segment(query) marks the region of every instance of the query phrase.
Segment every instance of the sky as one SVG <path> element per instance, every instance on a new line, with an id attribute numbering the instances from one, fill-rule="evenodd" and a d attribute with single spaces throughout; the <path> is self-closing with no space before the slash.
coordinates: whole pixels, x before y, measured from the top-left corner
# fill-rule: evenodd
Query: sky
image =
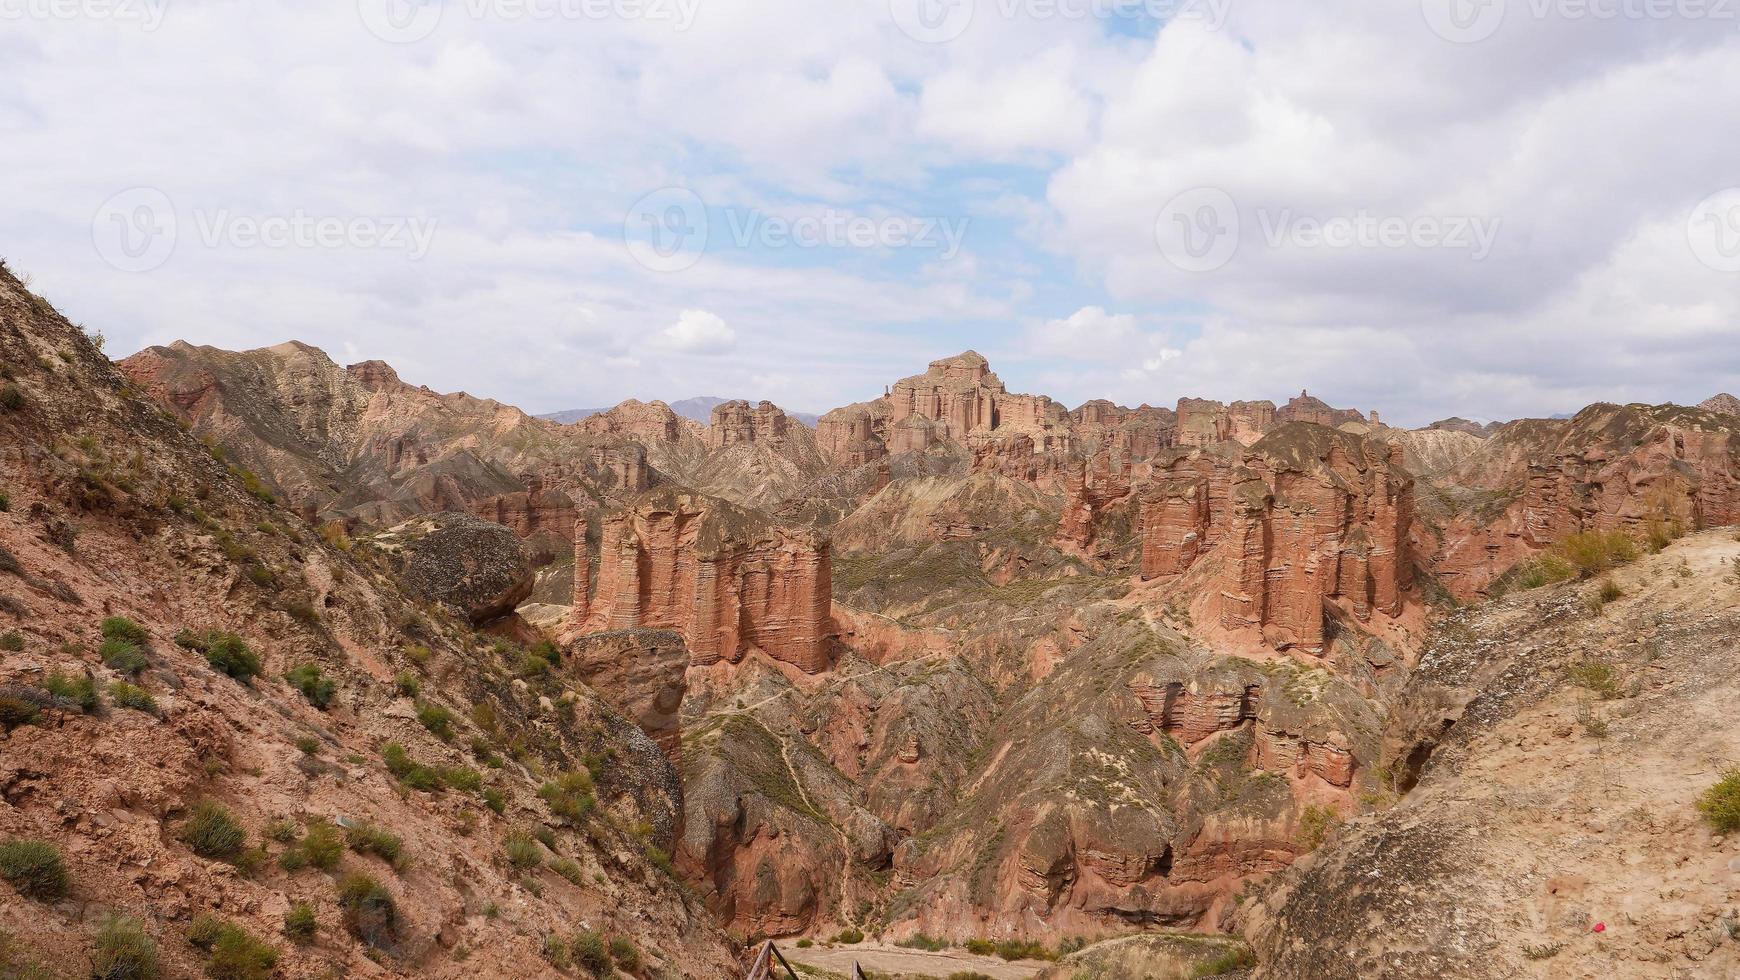
<path id="1" fill-rule="evenodd" d="M 0 0 L 0 254 L 70 317 L 105 335 L 112 356 L 179 339 L 236 349 L 302 339 L 345 363 L 380 357 L 410 382 L 496 398 L 535 412 L 707 394 L 754 397 L 813 413 L 869 397 L 936 358 L 976 348 L 1013 391 L 1169 406 L 1180 396 L 1284 400 L 1299 390 L 1415 426 L 1452 414 L 1482 420 L 1566 413 L 1594 401 L 1695 401 L 1740 384 L 1740 4 L 1718 0 L 323 0 Z"/>

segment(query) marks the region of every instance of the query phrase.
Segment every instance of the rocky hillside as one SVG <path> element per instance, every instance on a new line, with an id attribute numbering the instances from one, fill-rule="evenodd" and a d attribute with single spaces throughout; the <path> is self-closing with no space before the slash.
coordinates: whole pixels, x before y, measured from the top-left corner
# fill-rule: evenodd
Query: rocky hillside
<path id="1" fill-rule="evenodd" d="M 1552 634 L 1552 651 L 1643 626 L 1619 619 L 1627 598 L 1595 617 L 1568 594 L 1516 591 L 1557 576 L 1567 542 L 1613 534 L 1645 551 L 1740 517 L 1734 418 L 1715 409 L 1597 405 L 1572 418 L 1485 426 L 1457 419 L 1410 431 L 1304 393 L 1284 403 L 1179 398 L 1176 410 L 1091 401 L 1070 412 L 1047 396 L 1011 392 L 976 352 L 939 359 L 874 400 L 828 412 L 813 431 L 772 403 L 719 402 L 703 426 L 660 402 L 630 402 L 562 426 L 505 406 L 406 386 L 383 364 L 340 367 L 298 344 L 238 354 L 177 345 L 130 357 L 126 373 L 170 414 L 234 462 L 239 527 L 298 527 L 264 498 L 286 496 L 327 535 L 302 525 L 292 558 L 246 559 L 225 601 L 258 593 L 290 610 L 282 628 L 329 635 L 339 652 L 316 647 L 325 677 L 361 660 L 393 725 L 368 734 L 400 741 L 414 760 L 501 759 L 485 780 L 551 780 L 548 826 L 570 825 L 556 772 L 585 772 L 608 819 L 584 821 L 594 852 L 556 843 L 595 882 L 590 852 L 668 863 L 688 891 L 664 893 L 656 873 L 616 909 L 702 918 L 750 935 L 823 937 L 851 929 L 918 944 L 1113 940 L 1072 958 L 1082 972 L 1166 976 L 1246 955 L 1241 947 L 1116 941 L 1129 933 L 1246 927 L 1272 976 L 1383 974 L 1388 962 L 1344 942 L 1345 961 L 1297 945 L 1330 929 L 1287 917 L 1358 894 L 1342 882 L 1310 890 L 1335 850 L 1314 852 L 1339 824 L 1364 828 L 1406 813 L 1454 753 L 1465 707 L 1502 667 L 1491 646 L 1586 622 L 1587 635 Z M 425 609 L 411 635 L 391 609 L 370 634 L 346 624 L 363 583 L 375 600 Z M 453 742 L 418 731 L 419 706 L 450 706 Z M 703 937 L 659 955 L 675 965 L 719 950 Z M 1442 658 L 1465 635 L 1478 651 L 1451 677 Z M 165 435 L 210 468 L 211 452 L 169 427 Z M 1715 595 L 1695 564 L 1679 588 Z M 1516 594 L 1477 613 L 1455 610 L 1508 589 Z M 475 856 L 482 823 L 452 846 Z M 525 937 L 567 928 L 519 920 Z M 397 697 L 406 669 L 423 693 Z M 291 546 L 283 530 L 252 549 Z M 1286 882 L 1254 906 L 1264 881 Z M 1451 855 L 1454 835 L 1428 838 Z"/>
<path id="2" fill-rule="evenodd" d="M 1389 735 L 1399 749 L 1395 786 L 1406 795 L 1342 826 L 1319 851 L 1294 865 L 1241 919 L 1262 960 L 1257 977 L 1727 977 L 1740 975 L 1740 835 L 1715 833 L 1695 804 L 1740 758 L 1740 735 L 1729 710 L 1740 698 L 1731 645 L 1740 622 L 1740 538 L 1726 530 L 1693 535 L 1611 575 L 1612 591 L 1586 583 L 1534 589 L 1449 618 L 1435 631 L 1415 673 L 1399 693 Z"/>
<path id="3" fill-rule="evenodd" d="M 545 658 L 480 633 L 446 606 L 402 593 L 387 556 L 334 532 L 324 538 L 221 450 L 198 441 L 103 357 L 82 332 L 0 270 L 0 682 L 0 887 L 7 975 L 152 976 L 140 964 L 152 959 L 165 975 L 279 976 L 554 976 L 577 956 L 614 958 L 621 973 L 642 977 L 729 976 L 734 950 L 669 871 L 683 792 L 674 768 L 651 740 Z M 294 431 L 298 450 L 330 433 L 274 414 L 274 437 Z"/>

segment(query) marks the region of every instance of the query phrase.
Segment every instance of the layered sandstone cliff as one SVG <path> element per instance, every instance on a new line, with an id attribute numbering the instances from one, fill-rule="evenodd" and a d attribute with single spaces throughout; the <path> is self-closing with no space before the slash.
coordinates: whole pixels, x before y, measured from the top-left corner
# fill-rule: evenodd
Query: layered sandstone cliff
<path id="1" fill-rule="evenodd" d="M 780 527 L 724 502 L 668 488 L 654 491 L 631 507 L 606 517 L 601 529 L 595 593 L 587 602 L 576 592 L 575 614 L 564 635 L 626 629 L 673 629 L 684 635 L 693 664 L 737 663 L 753 649 L 812 674 L 828 668 L 831 619 L 831 556 L 826 538 Z M 590 556 L 577 556 L 576 566 L 590 568 Z"/>
<path id="2" fill-rule="evenodd" d="M 1307 423 L 1289 423 L 1259 441 L 1235 464 L 1230 456 L 1187 452 L 1156 471 L 1157 480 L 1142 502 L 1142 576 L 1149 579 L 1185 573 L 1211 549 L 1215 549 L 1210 604 L 1226 630 L 1255 629 L 1274 647 L 1319 651 L 1325 645 L 1326 603 L 1338 604 L 1357 621 L 1368 622 L 1374 613 L 1396 617 L 1413 580 L 1407 541 L 1414 518 L 1413 480 L 1401 466 L 1400 448 Z"/>

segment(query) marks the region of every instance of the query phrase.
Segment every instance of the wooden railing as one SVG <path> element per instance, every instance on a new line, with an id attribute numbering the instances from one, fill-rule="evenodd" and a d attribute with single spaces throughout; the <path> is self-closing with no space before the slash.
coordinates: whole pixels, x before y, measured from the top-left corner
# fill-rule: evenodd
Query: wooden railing
<path id="1" fill-rule="evenodd" d="M 775 963 L 784 968 L 784 977 L 788 980 L 799 980 L 796 973 L 779 952 L 772 941 L 768 940 L 764 942 L 758 950 L 745 980 L 780 980 L 781 975 L 775 971 Z"/>

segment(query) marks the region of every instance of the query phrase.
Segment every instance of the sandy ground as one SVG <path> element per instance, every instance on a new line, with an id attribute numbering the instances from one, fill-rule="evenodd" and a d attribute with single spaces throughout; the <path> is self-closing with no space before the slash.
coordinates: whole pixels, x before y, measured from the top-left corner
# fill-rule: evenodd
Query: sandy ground
<path id="1" fill-rule="evenodd" d="M 868 971 L 943 978 L 956 971 L 975 971 L 997 980 L 1026 980 L 1038 974 L 1048 964 L 1035 961 L 1007 962 L 996 957 L 976 956 L 957 949 L 932 952 L 873 942 L 866 942 L 851 946 L 799 948 L 788 945 L 781 945 L 781 952 L 793 963 L 816 967 L 848 977 L 854 961 Z"/>

